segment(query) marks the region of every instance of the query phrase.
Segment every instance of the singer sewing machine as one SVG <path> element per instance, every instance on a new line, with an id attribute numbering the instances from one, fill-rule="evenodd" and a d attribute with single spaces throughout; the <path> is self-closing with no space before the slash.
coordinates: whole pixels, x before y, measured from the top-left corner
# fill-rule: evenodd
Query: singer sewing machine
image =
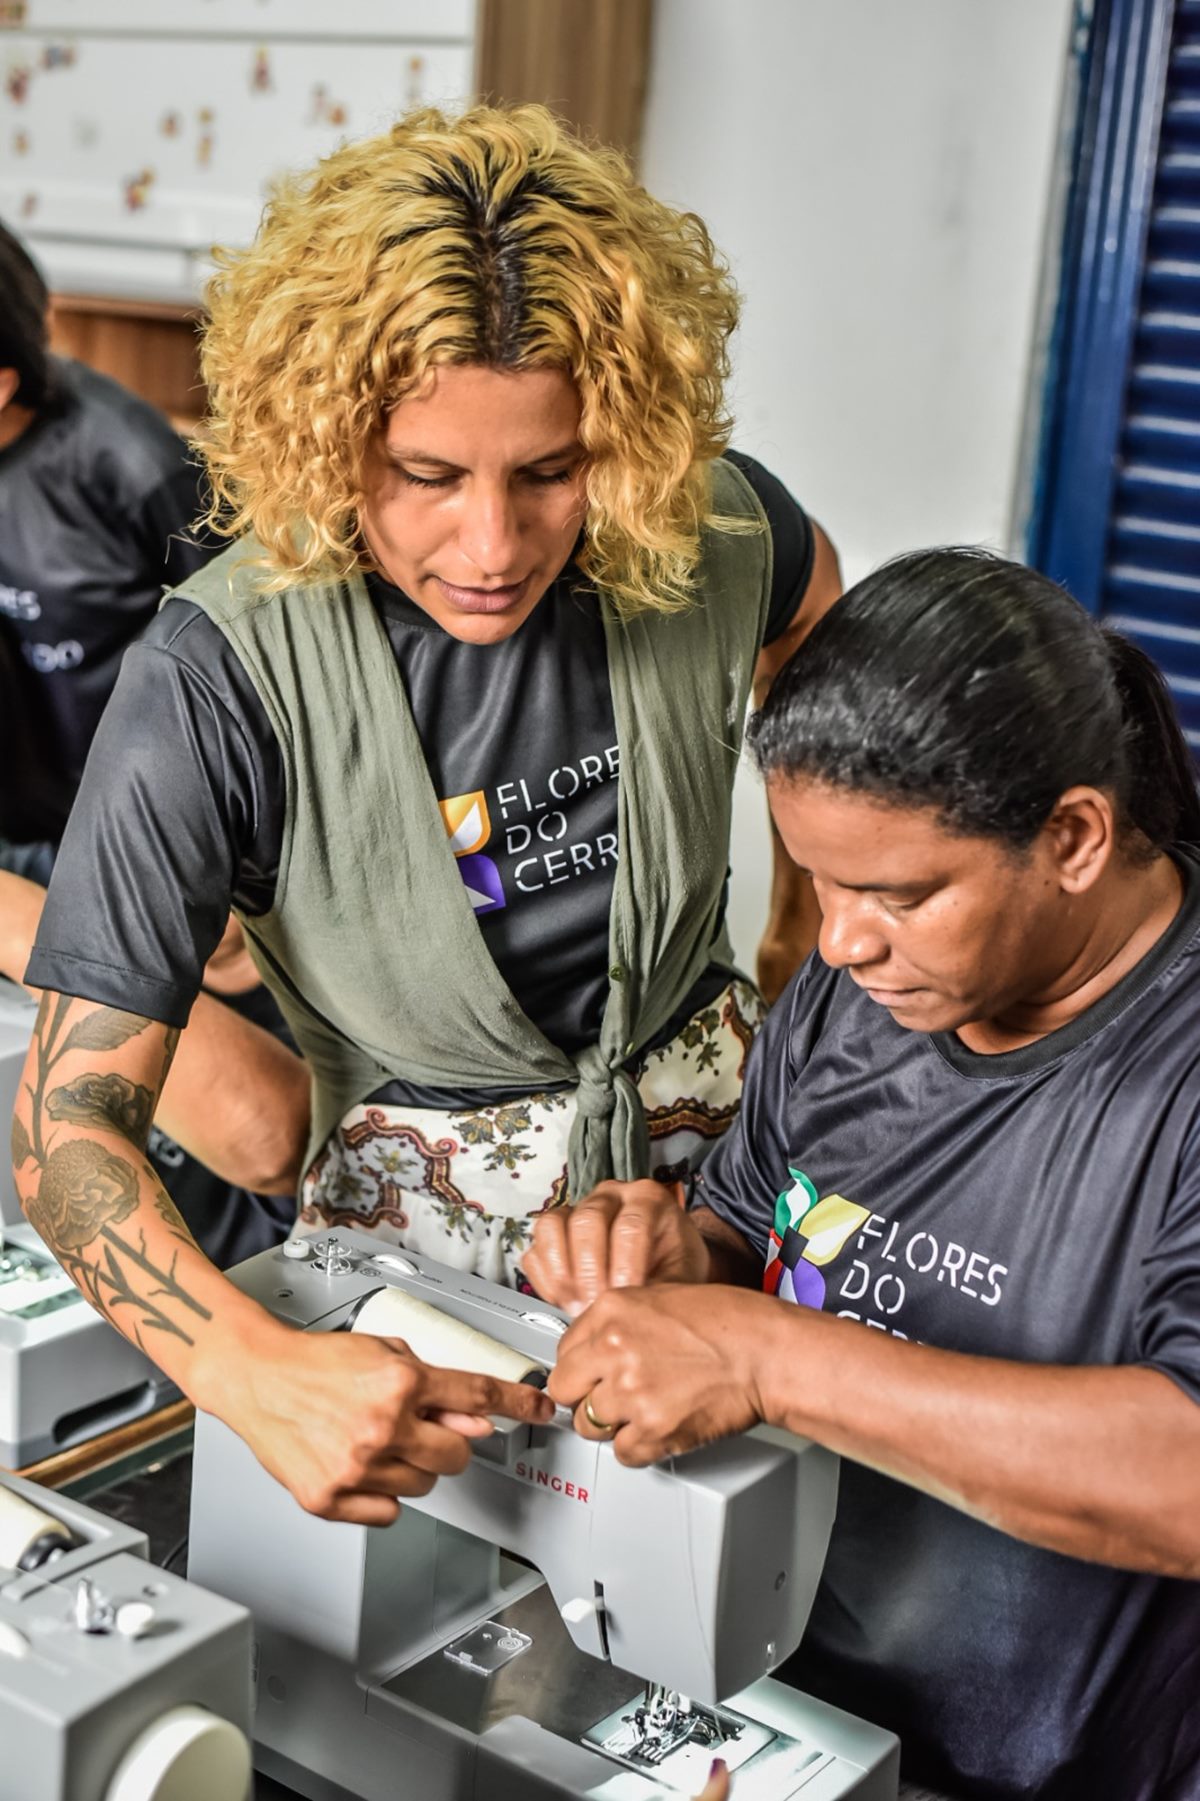
<path id="1" fill-rule="evenodd" d="M 0 1466 L 21 1467 L 159 1407 L 178 1393 L 147 1358 L 95 1313 L 22 1215 L 7 1153 L 0 1157 Z M 0 979 L 0 1110 L 4 1146 L 36 1014 L 36 1004 L 24 990 Z"/>
<path id="2" fill-rule="evenodd" d="M 246 1801 L 251 1781 L 252 1626 L 244 1610 L 148 1563 L 144 1535 L 76 1503 L 9 1475 L 0 1476 L 0 1801 Z"/>
<path id="3" fill-rule="evenodd" d="M 567 1422 L 534 1428 L 503 1423 L 494 1437 L 475 1441 L 469 1469 L 410 1501 L 388 1529 L 327 1523 L 304 1512 L 228 1428 L 204 1414 L 196 1422 L 189 1576 L 251 1608 L 257 1644 L 256 1765 L 313 1801 L 563 1801 L 589 1795 L 615 1801 L 698 1793 L 718 1755 L 733 1771 L 737 1801 L 896 1801 L 899 1745 L 891 1735 L 767 1678 L 800 1641 L 821 1571 L 836 1503 L 837 1459 L 820 1447 L 763 1428 L 646 1470 L 622 1467 L 609 1444 L 582 1439 Z M 555 1309 L 349 1229 L 263 1253 L 232 1273 L 237 1284 L 298 1329 L 338 1331 L 393 1294 L 416 1296 L 548 1369 L 567 1321 Z"/>

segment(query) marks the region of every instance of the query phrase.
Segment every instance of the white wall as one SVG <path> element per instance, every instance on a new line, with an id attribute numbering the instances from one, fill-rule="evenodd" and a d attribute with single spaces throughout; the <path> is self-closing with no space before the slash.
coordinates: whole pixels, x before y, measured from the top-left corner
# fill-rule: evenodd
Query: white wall
<path id="1" fill-rule="evenodd" d="M 985 542 L 1006 549 L 1074 0 L 658 0 L 642 169 L 649 190 L 704 217 L 746 297 L 733 389 L 737 444 L 778 473 L 836 540 L 848 581 L 899 550 L 939 542 Z M 750 960 L 763 922 L 768 864 L 761 795 L 748 773 L 741 780 L 735 822 L 731 924 L 739 955 Z"/>

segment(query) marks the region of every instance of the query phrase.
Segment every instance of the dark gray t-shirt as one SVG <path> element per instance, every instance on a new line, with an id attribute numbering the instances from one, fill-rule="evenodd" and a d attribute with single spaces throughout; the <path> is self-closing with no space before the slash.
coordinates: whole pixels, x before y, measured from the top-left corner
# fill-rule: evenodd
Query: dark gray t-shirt
<path id="1" fill-rule="evenodd" d="M 603 628 L 595 593 L 570 565 L 522 627 L 500 645 L 476 646 L 450 637 L 393 585 L 372 577 L 370 590 L 399 667 L 450 841 L 490 952 L 526 1014 L 569 1055 L 596 1041 L 608 989 L 608 926 L 617 851 L 618 749 Z M 257 692 L 224 635 L 197 607 L 175 596 L 127 657 L 65 834 L 27 978 L 38 985 L 182 1026 L 232 901 L 252 916 L 272 905 L 284 827 L 286 795 L 279 748 Z M 731 453 L 763 503 L 772 537 L 774 573 L 765 642 L 788 629 L 812 576 L 813 536 L 807 516 L 781 483 L 750 459 Z M 372 1099 L 420 1105 L 473 1105 L 498 1095 L 436 1091 L 393 1082 Z M 683 1002 L 665 1037 L 720 990 L 729 972 L 713 969 Z M 398 955 L 408 922 L 395 921 Z"/>
<path id="2" fill-rule="evenodd" d="M 199 470 L 183 440 L 154 408 L 107 377 L 73 360 L 53 359 L 53 397 L 27 430 L 0 454 L 0 641 L 10 653 L 11 681 L 5 709 L 20 708 L 31 760 L 18 772 L 7 766 L 0 781 L 20 784 L 23 836 L 52 839 L 60 833 L 98 721 L 115 684 L 124 650 L 154 616 L 165 589 L 176 586 L 212 555 L 212 549 L 184 535 L 202 509 Z"/>
<path id="3" fill-rule="evenodd" d="M 1029 1047 L 998 1056 L 971 1054 L 955 1036 L 909 1033 L 842 974 L 811 958 L 772 1012 L 751 1056 L 740 1119 L 697 1176 L 696 1199 L 736 1226 L 764 1258 L 767 1290 L 939 1348 L 1034 1363 L 1148 1366 L 1200 1399 L 1200 868 L 1188 859 L 1186 901 L 1168 933 L 1118 986 L 1078 1020 Z M 805 1641 L 787 1673 L 797 1684 L 900 1733 L 908 1773 L 959 1795 L 998 1801 L 1196 1801 L 1200 1794 L 1200 1584 L 1116 1571 L 1025 1545 L 911 1488 L 844 1460 L 831 1549 Z M 820 1382 L 820 1368 L 806 1367 L 797 1382 Z"/>

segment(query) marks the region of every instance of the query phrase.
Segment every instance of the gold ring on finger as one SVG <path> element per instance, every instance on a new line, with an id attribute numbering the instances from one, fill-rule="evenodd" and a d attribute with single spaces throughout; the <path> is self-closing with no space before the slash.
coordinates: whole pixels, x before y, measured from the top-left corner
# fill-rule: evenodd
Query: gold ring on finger
<path id="1" fill-rule="evenodd" d="M 586 1419 L 596 1431 L 609 1435 L 615 1431 L 615 1427 L 599 1418 L 594 1411 L 590 1394 L 584 1399 L 583 1408 Z"/>

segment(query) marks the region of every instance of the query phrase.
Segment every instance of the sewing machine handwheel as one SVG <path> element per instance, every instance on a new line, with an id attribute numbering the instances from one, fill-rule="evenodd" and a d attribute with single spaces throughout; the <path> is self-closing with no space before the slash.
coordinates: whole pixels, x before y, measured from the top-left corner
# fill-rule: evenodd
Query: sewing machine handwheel
<path id="1" fill-rule="evenodd" d="M 246 1801 L 251 1783 L 251 1751 L 245 1736 L 236 1726 L 199 1706 L 185 1705 L 168 1710 L 140 1734 L 124 1755 L 105 1794 L 104 1801 L 217 1801 Z"/>

